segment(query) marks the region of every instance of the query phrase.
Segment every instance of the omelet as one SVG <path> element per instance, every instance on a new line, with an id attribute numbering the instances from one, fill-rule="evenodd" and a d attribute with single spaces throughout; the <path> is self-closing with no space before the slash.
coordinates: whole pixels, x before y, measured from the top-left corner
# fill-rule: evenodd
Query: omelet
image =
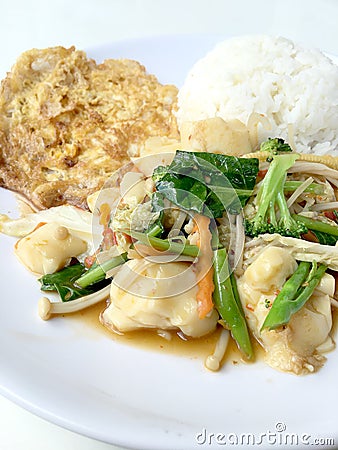
<path id="1" fill-rule="evenodd" d="M 43 209 L 66 204 L 87 208 L 86 197 L 101 188 L 106 181 L 117 169 L 139 155 L 147 140 L 155 137 L 178 140 L 178 132 L 174 112 L 176 108 L 177 88 L 172 85 L 163 85 L 138 62 L 127 59 L 109 59 L 100 64 L 87 57 L 85 53 L 72 47 L 67 49 L 59 46 L 45 49 L 32 49 L 22 54 L 1 84 L 0 93 L 0 186 L 21 193 L 39 209 Z"/>

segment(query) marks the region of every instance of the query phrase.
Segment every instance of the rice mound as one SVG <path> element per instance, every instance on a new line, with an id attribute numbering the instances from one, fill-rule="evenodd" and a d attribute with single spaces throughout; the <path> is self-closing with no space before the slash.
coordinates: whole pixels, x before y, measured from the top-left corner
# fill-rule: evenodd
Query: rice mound
<path id="1" fill-rule="evenodd" d="M 338 66 L 318 50 L 304 48 L 285 38 L 268 36 L 247 36 L 233 38 L 220 43 L 210 52 L 193 66 L 179 92 L 177 117 L 179 125 L 186 121 L 196 121 L 220 116 L 223 120 L 238 119 L 247 124 L 249 116 L 255 112 L 266 116 L 271 124 L 272 130 L 265 130 L 261 125 L 258 130 L 259 143 L 269 137 L 281 137 L 289 141 L 288 124 L 292 124 L 294 144 L 298 152 L 338 155 Z"/>

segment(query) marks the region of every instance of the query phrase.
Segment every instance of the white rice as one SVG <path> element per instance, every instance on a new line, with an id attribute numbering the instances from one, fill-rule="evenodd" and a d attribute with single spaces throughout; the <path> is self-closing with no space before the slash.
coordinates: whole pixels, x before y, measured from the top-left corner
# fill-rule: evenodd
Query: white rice
<path id="1" fill-rule="evenodd" d="M 288 125 L 292 123 L 296 151 L 321 154 L 328 153 L 338 155 L 338 66 L 318 50 L 304 48 L 284 38 L 267 36 L 248 36 L 229 39 L 219 44 L 209 53 L 195 64 L 189 73 L 179 93 L 178 102 L 179 107 L 177 115 L 179 125 L 186 121 L 195 121 L 219 116 L 225 120 L 237 118 L 246 124 L 252 112 L 266 115 L 273 127 L 270 131 L 259 128 L 259 142 L 269 137 L 281 137 L 288 141 Z"/>

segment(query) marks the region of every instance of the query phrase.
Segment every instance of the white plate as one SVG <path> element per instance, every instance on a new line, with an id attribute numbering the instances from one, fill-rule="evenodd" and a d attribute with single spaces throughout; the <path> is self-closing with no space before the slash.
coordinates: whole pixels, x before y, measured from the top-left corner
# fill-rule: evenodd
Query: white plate
<path id="1" fill-rule="evenodd" d="M 219 373 L 210 373 L 203 368 L 202 360 L 152 352 L 121 344 L 77 321 L 55 319 L 44 323 L 37 317 L 37 301 L 40 295 L 37 282 L 16 260 L 12 250 L 14 240 L 1 236 L 0 278 L 1 282 L 0 343 L 0 388 L 2 394 L 36 414 L 69 429 L 106 442 L 137 449 L 180 449 L 201 448 L 206 433 L 206 448 L 220 448 L 222 442 L 229 445 L 242 439 L 252 441 L 261 448 L 271 448 L 274 439 L 280 447 L 288 447 L 291 439 L 298 439 L 298 448 L 306 448 L 318 437 L 324 439 L 333 438 L 338 443 L 337 411 L 338 397 L 337 381 L 338 365 L 338 350 L 329 354 L 325 367 L 314 375 L 299 377 L 278 373 L 259 362 L 250 366 L 226 364 Z M 122 42 L 92 50 L 88 53 L 97 59 L 121 57 L 134 58 L 142 62 L 164 82 L 180 84 L 192 63 L 220 39 L 216 36 L 171 36 Z M 1 213 L 14 210 L 13 195 L 0 190 Z"/>

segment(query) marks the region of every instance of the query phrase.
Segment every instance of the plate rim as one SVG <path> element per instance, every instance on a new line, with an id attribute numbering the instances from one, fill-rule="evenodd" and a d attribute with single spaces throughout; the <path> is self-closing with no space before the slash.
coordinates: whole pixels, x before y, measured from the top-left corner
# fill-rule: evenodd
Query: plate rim
<path id="1" fill-rule="evenodd" d="M 130 441 L 130 437 L 124 438 L 115 435 L 114 440 L 95 433 L 91 430 L 89 434 L 87 428 L 70 422 L 37 405 L 32 404 L 29 400 L 26 400 L 13 392 L 0 383 L 0 394 L 19 406 L 35 415 L 68 430 L 72 431 L 99 441 L 137 450 L 148 448 L 153 450 L 172 448 L 172 442 L 169 443 L 169 446 L 163 446 L 159 447 L 158 442 L 152 443 L 148 441 L 144 440 L 141 445 L 147 444 L 147 446 L 139 446 L 140 439 Z M 91 53 L 95 52 L 98 48 L 102 49 L 104 47 L 109 48 L 109 46 L 117 46 L 123 43 L 124 45 L 131 44 L 137 44 L 141 42 L 149 42 L 155 39 L 168 39 L 172 38 L 179 39 L 183 39 L 187 37 L 190 39 L 203 39 L 211 36 L 215 39 L 219 38 L 222 39 L 230 37 L 218 34 L 210 34 L 191 33 L 187 34 L 175 34 L 153 35 L 124 39 L 108 42 L 88 48 L 85 52 Z M 337 63 L 338 56 L 326 54 Z M 335 437 L 338 441 L 338 432 Z"/>

